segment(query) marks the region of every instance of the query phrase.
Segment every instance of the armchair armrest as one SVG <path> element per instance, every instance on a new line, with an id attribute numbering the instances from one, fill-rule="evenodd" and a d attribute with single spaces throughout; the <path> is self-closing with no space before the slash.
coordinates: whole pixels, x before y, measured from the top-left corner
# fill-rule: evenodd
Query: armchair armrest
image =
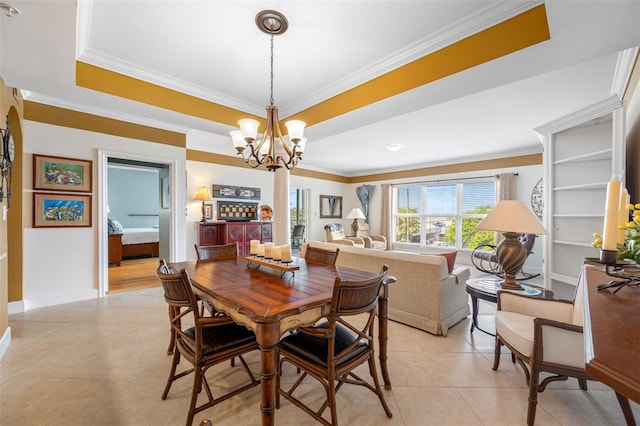
<path id="1" fill-rule="evenodd" d="M 538 298 L 521 294 L 501 290 L 497 292 L 498 306 L 498 310 L 513 312 L 537 318 L 544 318 L 567 323 L 571 322 L 573 310 L 573 302 L 559 299 L 548 299 Z"/>
<path id="2" fill-rule="evenodd" d="M 380 241 L 385 243 L 386 245 L 387 241 L 387 240 L 385 236 L 381 235 L 371 235 L 370 238 L 375 241 Z"/>
<path id="3" fill-rule="evenodd" d="M 585 360 L 585 353 L 583 333 L 583 327 L 576 325 L 552 320 L 544 318 L 534 318 L 534 341 L 538 343 L 534 347 L 533 359 L 547 363 L 551 363 L 574 367 L 580 370 L 584 370 Z"/>

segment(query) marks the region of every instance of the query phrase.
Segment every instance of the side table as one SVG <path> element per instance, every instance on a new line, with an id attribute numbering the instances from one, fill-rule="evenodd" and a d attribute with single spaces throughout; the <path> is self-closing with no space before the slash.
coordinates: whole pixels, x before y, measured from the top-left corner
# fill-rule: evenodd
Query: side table
<path id="1" fill-rule="evenodd" d="M 472 304 L 472 323 L 470 329 L 471 334 L 475 328 L 494 337 L 495 334 L 482 329 L 478 325 L 477 319 L 478 313 L 478 299 L 488 301 L 493 303 L 497 303 L 497 291 L 502 290 L 499 283 L 503 279 L 496 277 L 485 277 L 481 278 L 472 278 L 466 281 L 466 292 L 470 295 Z M 523 290 L 507 290 L 515 293 L 522 294 L 534 297 L 549 298 L 553 298 L 553 292 L 544 288 L 532 285 L 519 283 L 523 288 Z"/>

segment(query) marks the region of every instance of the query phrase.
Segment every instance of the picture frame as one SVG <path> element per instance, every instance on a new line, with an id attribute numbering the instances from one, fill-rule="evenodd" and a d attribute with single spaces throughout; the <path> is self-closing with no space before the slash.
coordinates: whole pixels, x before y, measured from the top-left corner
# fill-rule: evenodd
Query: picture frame
<path id="1" fill-rule="evenodd" d="M 225 185 L 218 185 L 214 184 L 212 193 L 214 198 L 240 199 L 249 200 L 260 200 L 260 188 L 244 187 Z"/>
<path id="2" fill-rule="evenodd" d="M 91 194 L 69 194 L 45 192 L 33 192 L 33 228 L 91 227 L 92 209 L 92 198 Z"/>
<path id="3" fill-rule="evenodd" d="M 88 160 L 64 157 L 60 157 L 37 154 L 33 154 L 33 190 L 44 190 L 74 192 L 91 192 L 92 188 L 92 161 Z"/>
<path id="4" fill-rule="evenodd" d="M 162 209 L 170 209 L 170 183 L 169 176 L 165 177 L 161 178 L 161 182 L 160 195 L 161 199 L 160 201 Z"/>
<path id="5" fill-rule="evenodd" d="M 342 218 L 342 197 L 338 196 L 320 195 L 320 218 Z"/>
<path id="6" fill-rule="evenodd" d="M 213 204 L 211 203 L 205 203 L 204 206 L 204 216 L 205 220 L 213 220 Z"/>

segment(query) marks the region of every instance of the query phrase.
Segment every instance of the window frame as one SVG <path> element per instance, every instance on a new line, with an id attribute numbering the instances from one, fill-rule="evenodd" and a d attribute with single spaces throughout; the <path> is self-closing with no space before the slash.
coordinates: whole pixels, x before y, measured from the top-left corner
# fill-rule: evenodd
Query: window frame
<path id="1" fill-rule="evenodd" d="M 497 185 L 493 177 L 483 177 L 479 178 L 471 178 L 455 180 L 425 182 L 417 183 L 406 183 L 393 185 L 392 206 L 392 245 L 404 245 L 419 248 L 428 247 L 454 249 L 457 250 L 472 250 L 472 247 L 462 247 L 463 227 L 463 223 L 465 219 L 483 219 L 488 213 L 484 214 L 478 213 L 463 213 L 464 193 L 464 186 L 467 185 L 481 183 L 489 183 L 493 184 L 493 208 L 497 204 L 496 193 Z M 440 213 L 427 213 L 429 201 L 427 195 L 429 187 L 444 186 L 451 186 L 455 185 L 455 192 L 456 196 L 455 211 L 451 216 L 455 223 L 455 246 L 444 246 L 427 243 L 427 229 L 432 229 L 429 226 L 429 218 L 437 217 L 440 218 L 446 214 Z M 400 189 L 420 187 L 421 203 L 417 213 L 398 213 L 399 191 Z M 420 229 L 420 240 L 417 242 L 411 242 L 409 237 L 404 241 L 396 241 L 398 218 L 418 218 Z"/>

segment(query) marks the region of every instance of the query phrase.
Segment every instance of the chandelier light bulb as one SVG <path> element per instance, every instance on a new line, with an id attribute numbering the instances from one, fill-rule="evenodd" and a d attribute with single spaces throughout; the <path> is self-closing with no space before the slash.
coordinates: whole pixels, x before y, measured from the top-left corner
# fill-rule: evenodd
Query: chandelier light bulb
<path id="1" fill-rule="evenodd" d="M 252 141 L 256 140 L 257 135 L 259 126 L 259 121 L 252 119 L 242 119 L 238 121 L 242 135 L 245 140 L 249 139 Z"/>
<path id="2" fill-rule="evenodd" d="M 285 125 L 287 128 L 290 140 L 295 143 L 303 137 L 305 125 L 307 124 L 303 121 L 297 120 L 291 120 L 285 123 Z"/>

